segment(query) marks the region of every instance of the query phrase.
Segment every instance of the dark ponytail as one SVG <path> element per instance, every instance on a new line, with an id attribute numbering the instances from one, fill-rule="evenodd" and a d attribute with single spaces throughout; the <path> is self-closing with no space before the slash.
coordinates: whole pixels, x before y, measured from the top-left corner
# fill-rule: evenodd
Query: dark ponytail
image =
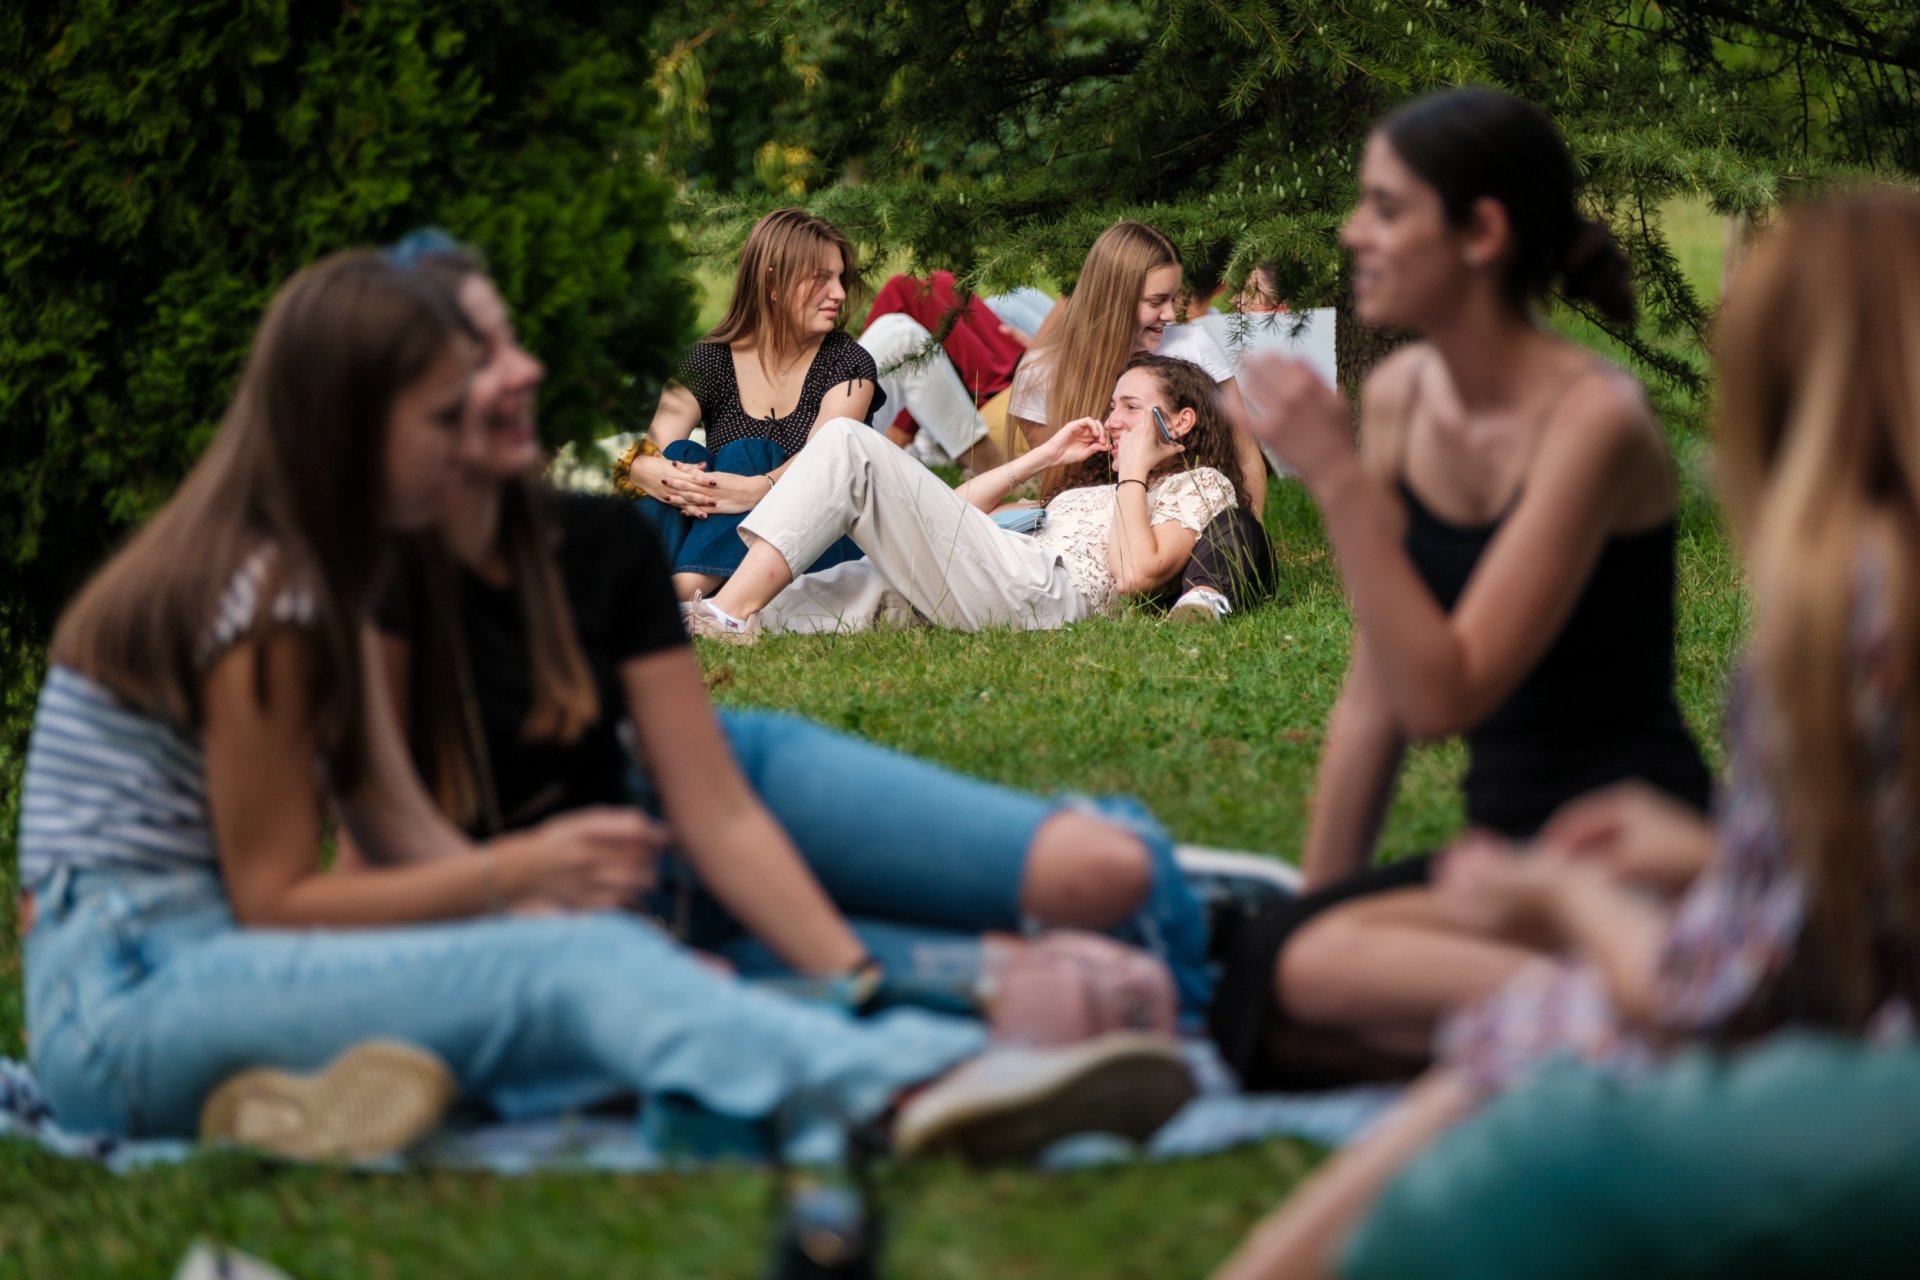
<path id="1" fill-rule="evenodd" d="M 1585 218 L 1578 220 L 1562 265 L 1562 293 L 1569 301 L 1588 301 L 1605 316 L 1622 324 L 1632 323 L 1637 308 L 1632 288 L 1631 269 L 1623 252 L 1603 223 Z"/>
<path id="2" fill-rule="evenodd" d="M 1466 226 L 1478 199 L 1494 199 L 1506 209 L 1513 247 L 1505 281 L 1509 299 L 1520 308 L 1545 296 L 1557 283 L 1567 300 L 1588 302 L 1616 323 L 1631 323 L 1636 311 L 1627 260 L 1602 223 L 1580 216 L 1575 205 L 1576 174 L 1571 156 L 1555 127 L 1539 109 L 1504 92 L 1485 88 L 1462 88 L 1426 95 L 1398 107 L 1383 119 L 1378 130 L 1403 163 L 1440 195 L 1446 217 L 1453 226 Z"/>

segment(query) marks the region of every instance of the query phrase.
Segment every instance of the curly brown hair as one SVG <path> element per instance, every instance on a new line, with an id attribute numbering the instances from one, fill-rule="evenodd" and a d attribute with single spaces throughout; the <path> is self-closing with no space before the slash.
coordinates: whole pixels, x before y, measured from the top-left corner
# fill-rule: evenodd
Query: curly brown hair
<path id="1" fill-rule="evenodd" d="M 1140 354 L 1129 360 L 1120 373 L 1139 368 L 1149 369 L 1173 409 L 1191 409 L 1195 412 L 1195 425 L 1182 441 L 1183 452 L 1161 463 L 1148 478 L 1151 482 L 1179 470 L 1212 467 L 1232 484 L 1239 505 L 1251 509 L 1236 448 L 1234 431 L 1218 407 L 1218 385 L 1206 371 L 1190 361 L 1156 354 Z M 1048 501 L 1068 489 L 1114 484 L 1111 454 L 1096 454 L 1063 471 L 1042 495 Z"/>

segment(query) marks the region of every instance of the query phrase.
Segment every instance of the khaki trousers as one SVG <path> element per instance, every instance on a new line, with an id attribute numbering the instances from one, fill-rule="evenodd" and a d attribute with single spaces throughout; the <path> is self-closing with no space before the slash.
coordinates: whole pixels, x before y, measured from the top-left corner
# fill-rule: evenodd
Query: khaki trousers
<path id="1" fill-rule="evenodd" d="M 1071 584 L 1058 557 L 1025 535 L 1005 530 L 878 432 L 851 418 L 840 418 L 821 425 L 770 492 L 739 527 L 749 545 L 762 538 L 778 550 L 796 575 L 838 537 L 848 534 L 869 558 L 820 575 L 801 576 L 769 606 L 763 626 L 798 630 L 861 630 L 901 603 L 934 624 L 967 632 L 997 625 L 1030 630 L 1055 629 L 1090 615 L 1089 604 Z"/>

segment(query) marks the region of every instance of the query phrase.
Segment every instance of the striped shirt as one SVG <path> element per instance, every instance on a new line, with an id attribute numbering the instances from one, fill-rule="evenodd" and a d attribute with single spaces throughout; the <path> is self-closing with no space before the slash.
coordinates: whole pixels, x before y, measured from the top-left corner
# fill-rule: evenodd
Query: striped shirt
<path id="1" fill-rule="evenodd" d="M 55 666 L 41 689 L 23 780 L 19 843 L 21 884 L 31 887 L 60 866 L 153 872 L 212 867 L 217 861 L 210 820 L 203 754 L 197 733 L 163 716 L 127 706 L 101 684 L 69 668 Z M 203 665 L 209 665 L 251 629 L 273 555 L 264 549 L 244 562 L 222 594 L 200 649 Z M 314 605 L 308 592 L 283 589 L 271 604 L 270 617 L 293 626 L 311 623 Z"/>

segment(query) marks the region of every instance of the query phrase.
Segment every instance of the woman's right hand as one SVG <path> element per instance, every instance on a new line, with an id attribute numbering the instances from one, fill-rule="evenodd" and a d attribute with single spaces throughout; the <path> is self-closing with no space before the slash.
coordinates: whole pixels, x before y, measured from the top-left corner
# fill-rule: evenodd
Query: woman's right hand
<path id="1" fill-rule="evenodd" d="M 626 908 L 656 883 L 658 862 L 670 839 L 666 828 L 635 808 L 593 807 L 561 814 L 527 831 L 495 839 L 487 847 L 495 858 L 498 891 L 508 909 L 516 912 L 545 910 L 592 911 Z"/>
<path id="2" fill-rule="evenodd" d="M 1049 466 L 1070 466 L 1096 454 L 1111 452 L 1113 448 L 1104 421 L 1091 417 L 1083 417 L 1070 422 L 1048 439 L 1042 447 L 1047 453 Z"/>

